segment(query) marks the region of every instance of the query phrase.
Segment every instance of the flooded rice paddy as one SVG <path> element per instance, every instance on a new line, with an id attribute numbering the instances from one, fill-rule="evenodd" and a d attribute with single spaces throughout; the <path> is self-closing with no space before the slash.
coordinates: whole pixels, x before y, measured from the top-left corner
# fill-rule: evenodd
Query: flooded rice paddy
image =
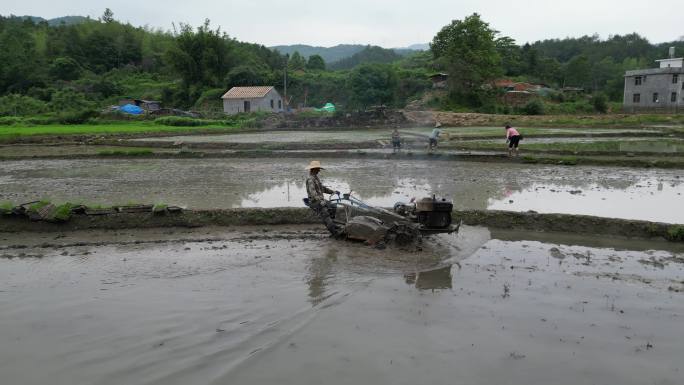
<path id="1" fill-rule="evenodd" d="M 680 223 L 684 223 L 684 177 L 679 170 L 660 170 L 578 166 L 566 167 L 516 164 L 417 160 L 326 159 L 323 180 L 328 186 L 343 192 L 352 190 L 355 195 L 375 205 L 391 206 L 396 202 L 433 193 L 454 199 L 456 209 L 496 209 L 579 214 Z M 91 159 L 69 160 L 49 159 L 2 162 L 0 170 L 0 200 L 21 203 L 43 198 L 58 202 L 66 201 L 100 205 L 150 202 L 171 204 L 200 209 L 243 207 L 300 207 L 304 195 L 305 166 L 310 159 Z"/>
<path id="2" fill-rule="evenodd" d="M 684 313 L 684 251 L 678 245 L 614 239 L 605 247 L 606 240 L 584 236 L 579 243 L 562 236 L 491 233 L 485 228 L 465 227 L 459 236 L 437 236 L 425 242 L 421 251 L 383 250 L 329 239 L 316 227 L 291 227 L 178 229 L 0 235 L 0 372 L 6 384 L 334 384 L 559 384 L 680 384 L 684 352 L 680 327 Z"/>
<path id="3" fill-rule="evenodd" d="M 135 139 L 142 142 L 150 141 L 154 142 L 215 143 L 253 144 L 278 143 L 286 144 L 293 143 L 347 143 L 377 141 L 389 141 L 392 129 L 342 130 L 337 130 L 315 130 L 267 131 L 261 132 L 209 135 L 188 135 Z M 661 131 L 654 129 L 591 129 L 569 128 L 536 128 L 533 132 L 548 135 L 567 135 L 588 136 L 606 134 L 638 134 L 651 133 L 656 134 Z M 476 137 L 480 136 L 505 137 L 505 131 L 500 127 L 470 127 L 466 128 L 441 128 L 443 139 L 450 136 L 461 137 Z M 435 127 L 427 128 L 403 128 L 399 131 L 406 140 L 426 139 Z"/>

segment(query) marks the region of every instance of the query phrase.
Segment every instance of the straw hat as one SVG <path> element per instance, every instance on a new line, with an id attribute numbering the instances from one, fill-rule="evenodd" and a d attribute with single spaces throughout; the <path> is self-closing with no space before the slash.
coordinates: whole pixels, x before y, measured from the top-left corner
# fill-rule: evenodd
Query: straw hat
<path id="1" fill-rule="evenodd" d="M 306 168 L 306 170 L 317 169 L 315 168 L 323 170 L 324 169 L 321 165 L 320 161 L 314 160 L 315 161 L 311 161 L 309 165 Z"/>

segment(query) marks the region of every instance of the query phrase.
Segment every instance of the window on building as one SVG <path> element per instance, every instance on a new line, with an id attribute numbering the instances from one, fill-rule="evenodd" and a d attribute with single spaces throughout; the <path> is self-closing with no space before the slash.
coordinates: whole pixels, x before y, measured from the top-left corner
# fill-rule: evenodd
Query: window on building
<path id="1" fill-rule="evenodd" d="M 272 110 L 274 107 L 274 101 L 272 98 L 270 101 L 270 106 Z"/>
<path id="2" fill-rule="evenodd" d="M 642 84 L 642 77 L 640 76 L 636 76 L 634 79 L 634 84 L 637 86 Z"/>
<path id="3" fill-rule="evenodd" d="M 679 75 L 678 74 L 674 74 L 672 78 L 672 83 L 674 84 L 678 83 L 679 77 Z"/>
<path id="4" fill-rule="evenodd" d="M 659 103 L 659 94 L 657 93 L 653 93 L 653 103 Z"/>
<path id="5" fill-rule="evenodd" d="M 676 92 L 672 92 L 671 97 L 671 102 L 677 102 L 677 94 Z"/>
<path id="6" fill-rule="evenodd" d="M 633 103 L 640 103 L 640 94 L 636 93 L 638 94 L 633 94 Z"/>
<path id="7" fill-rule="evenodd" d="M 282 109 L 282 100 L 278 100 L 278 109 Z"/>

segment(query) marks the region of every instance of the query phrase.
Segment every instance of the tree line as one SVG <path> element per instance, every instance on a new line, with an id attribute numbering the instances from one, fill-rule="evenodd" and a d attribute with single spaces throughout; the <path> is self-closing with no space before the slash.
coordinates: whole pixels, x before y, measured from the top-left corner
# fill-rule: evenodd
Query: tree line
<path id="1" fill-rule="evenodd" d="M 604 40 L 596 36 L 547 40 L 521 45 L 501 34 L 475 14 L 447 25 L 433 39 L 430 51 L 403 57 L 392 51 L 370 46 L 332 68 L 319 56 L 283 55 L 262 45 L 237 41 L 208 21 L 198 27 L 180 23 L 167 32 L 118 22 L 107 9 L 100 18 L 72 25 L 50 26 L 46 23 L 12 16 L 0 18 L 0 115 L 36 114 L 87 108 L 101 108 L 124 96 L 161 100 L 166 106 L 193 109 L 218 109 L 220 95 L 230 87 L 270 84 L 283 91 L 287 69 L 288 95 L 292 105 L 317 106 L 331 101 L 349 108 L 366 108 L 373 105 L 402 106 L 431 89 L 429 75 L 436 72 L 449 72 L 449 101 L 455 105 L 478 110 L 496 104 L 496 91 L 490 85 L 501 77 L 546 84 L 550 87 L 583 87 L 590 93 L 603 93 L 613 100 L 621 100 L 623 71 L 651 66 L 653 60 L 663 57 L 672 44 L 684 51 L 683 42 L 652 44 L 638 34 L 612 36 Z"/>

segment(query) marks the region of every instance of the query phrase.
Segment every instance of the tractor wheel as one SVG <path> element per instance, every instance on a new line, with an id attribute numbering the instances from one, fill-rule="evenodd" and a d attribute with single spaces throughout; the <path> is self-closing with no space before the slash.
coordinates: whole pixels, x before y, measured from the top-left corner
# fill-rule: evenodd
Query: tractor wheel
<path id="1" fill-rule="evenodd" d="M 397 245 L 402 246 L 406 246 L 411 244 L 415 242 L 420 239 L 420 232 L 416 229 L 410 226 L 402 225 L 396 225 L 388 231 L 389 238 L 391 238 Z"/>

